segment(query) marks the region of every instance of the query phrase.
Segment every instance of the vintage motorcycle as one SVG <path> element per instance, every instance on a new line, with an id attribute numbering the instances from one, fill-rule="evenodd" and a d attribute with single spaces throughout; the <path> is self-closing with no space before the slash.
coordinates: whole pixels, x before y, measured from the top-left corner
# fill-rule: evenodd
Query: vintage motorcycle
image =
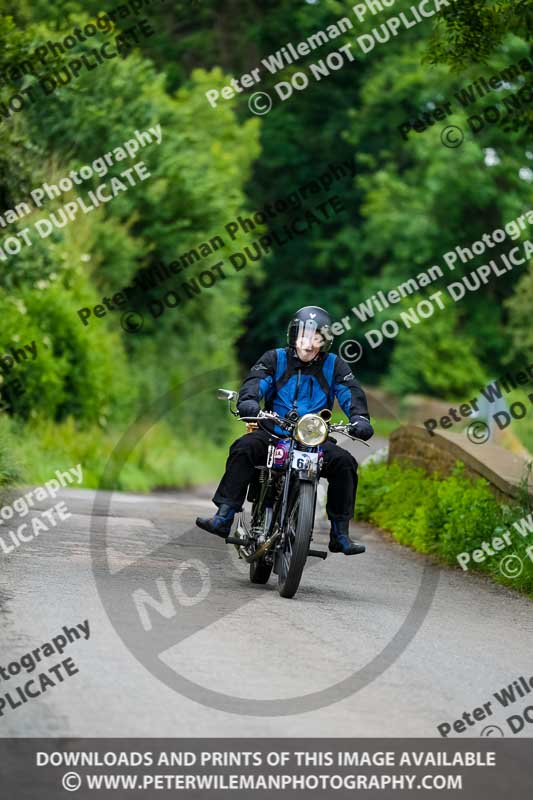
<path id="1" fill-rule="evenodd" d="M 291 598 L 296 594 L 308 556 L 326 559 L 327 552 L 311 549 L 318 487 L 323 459 L 323 450 L 321 446 L 332 432 L 339 432 L 370 446 L 348 433 L 349 424 L 331 424 L 331 410 L 325 409 L 318 414 L 310 413 L 300 416 L 293 410 L 284 419 L 272 411 L 260 411 L 258 417 L 241 417 L 231 404 L 239 397 L 235 391 L 219 389 L 217 398 L 227 400 L 230 413 L 246 423 L 249 431 L 259 428 L 266 431 L 271 438 L 266 465 L 257 467 L 255 475 L 249 486 L 247 499 L 251 504 L 251 512 L 243 509 L 236 517 L 235 527 L 225 541 L 236 547 L 239 557 L 250 563 L 250 579 L 252 583 L 267 584 L 272 571 L 278 576 L 278 591 L 283 598 Z M 274 432 L 274 424 L 284 432 L 280 435 Z"/>

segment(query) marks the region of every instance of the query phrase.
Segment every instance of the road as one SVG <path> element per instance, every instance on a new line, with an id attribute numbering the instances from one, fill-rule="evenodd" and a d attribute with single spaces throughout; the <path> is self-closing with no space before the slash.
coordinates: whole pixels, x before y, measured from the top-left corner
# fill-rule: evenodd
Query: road
<path id="1" fill-rule="evenodd" d="M 494 714 L 461 734 L 476 736 L 490 722 L 505 728 L 505 718 L 527 706 L 527 697 L 508 709 L 499 708 L 492 695 L 521 676 L 533 675 L 531 602 L 482 578 L 439 568 L 368 525 L 354 525 L 352 533 L 367 544 L 367 554 L 351 558 L 330 554 L 326 561 L 312 559 L 295 600 L 280 599 L 273 578 L 266 587 L 252 586 L 232 547 L 194 527 L 194 518 L 212 509 L 207 488 L 173 495 L 100 494 L 94 518 L 94 491 L 64 489 L 60 495 L 72 517 L 7 555 L 3 554 L 0 602 L 0 665 L 6 665 L 61 633 L 61 628 L 89 620 L 90 636 L 70 643 L 61 658 L 71 657 L 80 671 L 16 709 L 5 708 L 0 720 L 1 736 L 354 736 L 429 737 L 438 735 L 437 726 L 493 700 Z M 326 549 L 327 527 L 321 519 L 315 545 Z M 43 660 L 40 670 L 60 660 L 57 656 Z M 95 537 L 107 536 L 91 549 L 91 526 Z M 0 681 L 4 694 L 17 681 Z M 526 725 L 521 735 L 533 735 L 533 725 Z M 411 610 L 423 579 L 416 605 L 420 618 Z"/>

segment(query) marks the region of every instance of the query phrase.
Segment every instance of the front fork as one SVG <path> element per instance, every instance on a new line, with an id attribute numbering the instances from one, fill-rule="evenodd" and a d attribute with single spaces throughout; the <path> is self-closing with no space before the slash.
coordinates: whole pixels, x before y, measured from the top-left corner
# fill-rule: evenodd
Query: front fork
<path id="1" fill-rule="evenodd" d="M 306 470 L 296 470 L 291 467 L 294 444 L 292 442 L 288 456 L 288 465 L 282 493 L 276 500 L 271 513 L 268 528 L 265 524 L 266 540 L 270 539 L 273 535 L 274 527 L 278 520 L 280 538 L 274 548 L 276 556 L 286 546 L 289 529 L 289 509 L 292 509 L 296 499 L 295 495 L 298 491 L 299 483 L 304 480 L 314 484 L 314 496 L 313 523 L 315 515 L 317 495 L 317 488 L 319 477 L 319 472 L 312 469 Z M 264 480 L 260 481 L 260 491 L 257 503 L 259 507 L 264 507 L 266 497 L 271 485 L 271 470 L 273 465 L 275 449 L 274 445 L 269 445 L 266 466 L 268 473 Z M 240 557 L 240 547 L 236 545 Z M 312 539 L 312 531 L 311 530 L 310 543 Z M 252 526 L 255 521 L 251 520 Z"/>

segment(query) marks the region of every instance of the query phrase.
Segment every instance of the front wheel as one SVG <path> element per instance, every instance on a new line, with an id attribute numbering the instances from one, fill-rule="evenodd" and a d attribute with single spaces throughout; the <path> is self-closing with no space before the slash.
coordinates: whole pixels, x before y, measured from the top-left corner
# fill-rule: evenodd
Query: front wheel
<path id="1" fill-rule="evenodd" d="M 313 527 L 315 498 L 315 485 L 309 482 L 301 481 L 298 488 L 299 490 L 292 508 L 289 513 L 288 534 L 278 556 L 279 560 L 278 575 L 278 589 L 281 596 L 285 598 L 292 598 L 298 589 L 307 557 Z"/>

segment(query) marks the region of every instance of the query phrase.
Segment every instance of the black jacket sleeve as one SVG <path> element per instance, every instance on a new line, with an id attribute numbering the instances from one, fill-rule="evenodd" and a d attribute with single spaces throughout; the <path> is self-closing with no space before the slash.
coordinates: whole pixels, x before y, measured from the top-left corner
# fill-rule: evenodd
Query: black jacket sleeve
<path id="1" fill-rule="evenodd" d="M 277 360 L 276 349 L 265 352 L 261 357 L 252 367 L 244 380 L 239 393 L 237 404 L 239 410 L 239 404 L 246 401 L 254 401 L 259 402 L 273 386 L 276 372 Z"/>
<path id="2" fill-rule="evenodd" d="M 334 371 L 334 388 L 335 394 L 342 409 L 351 422 L 355 416 L 362 416 L 370 420 L 366 396 L 361 386 L 353 374 L 349 365 L 341 358 L 337 356 Z"/>

